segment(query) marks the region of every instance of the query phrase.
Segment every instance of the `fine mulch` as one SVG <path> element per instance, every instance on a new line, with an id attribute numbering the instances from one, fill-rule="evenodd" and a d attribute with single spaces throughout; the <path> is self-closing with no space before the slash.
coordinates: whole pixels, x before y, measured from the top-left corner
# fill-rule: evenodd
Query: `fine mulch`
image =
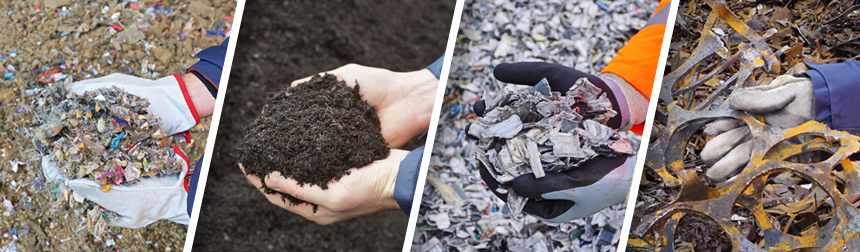
<path id="1" fill-rule="evenodd" d="M 316 185 L 325 190 L 329 184 L 349 174 L 350 168 L 361 168 L 373 162 L 388 157 L 389 150 L 381 132 L 380 122 L 373 107 L 361 98 L 358 84 L 351 88 L 330 73 L 323 76 L 316 75 L 307 82 L 269 94 L 263 113 L 253 122 L 245 128 L 245 138 L 239 145 L 236 152 L 248 175 L 253 174 L 260 177 L 265 192 L 271 194 L 280 193 L 282 197 L 295 205 L 303 203 L 314 205 L 287 194 L 270 189 L 265 183 L 265 176 L 277 170 L 285 177 L 294 179 L 302 186 L 307 184 Z"/>

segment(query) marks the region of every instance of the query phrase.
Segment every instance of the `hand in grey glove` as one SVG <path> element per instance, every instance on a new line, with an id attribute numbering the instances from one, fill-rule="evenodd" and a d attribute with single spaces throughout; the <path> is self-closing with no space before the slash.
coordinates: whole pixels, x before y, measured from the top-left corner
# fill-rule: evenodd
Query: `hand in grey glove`
<path id="1" fill-rule="evenodd" d="M 536 216 L 550 223 L 562 223 L 586 217 L 612 205 L 619 204 L 625 201 L 629 192 L 637 156 L 625 156 L 609 157 L 599 156 L 582 164 L 577 168 L 571 169 L 561 172 L 547 172 L 543 178 L 535 178 L 534 174 L 528 173 L 518 176 L 511 182 L 510 187 L 516 194 L 529 198 L 522 211 Z M 500 193 L 496 190 L 501 185 L 484 165 L 479 164 L 480 175 L 492 192 L 503 201 L 507 201 L 507 194 Z"/>
<path id="2" fill-rule="evenodd" d="M 815 118 L 815 98 L 812 83 L 809 78 L 800 78 L 787 75 L 783 75 L 776 78 L 770 85 L 736 89 L 729 98 L 729 104 L 732 109 L 742 110 L 749 113 L 762 115 L 766 124 L 777 128 L 789 128 L 797 126 Z M 748 163 L 751 155 L 752 149 L 751 137 L 749 127 L 733 119 L 717 120 L 706 126 L 705 133 L 711 136 L 716 136 L 707 143 L 701 153 L 702 160 L 710 166 L 705 175 L 712 180 L 723 180 L 736 173 Z"/>

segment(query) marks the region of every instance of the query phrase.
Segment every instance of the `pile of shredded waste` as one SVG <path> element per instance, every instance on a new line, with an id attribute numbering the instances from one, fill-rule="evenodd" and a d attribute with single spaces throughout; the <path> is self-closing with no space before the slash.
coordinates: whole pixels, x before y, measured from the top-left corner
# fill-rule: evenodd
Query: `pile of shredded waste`
<path id="1" fill-rule="evenodd" d="M 0 156 L 0 199 L 3 203 L 0 218 L 0 251 L 80 251 L 99 250 L 164 251 L 181 249 L 185 241 L 187 226 L 166 220 L 161 220 L 139 229 L 112 227 L 107 228 L 108 235 L 99 240 L 88 233 L 88 223 L 72 210 L 77 204 L 68 188 L 48 182 L 41 171 L 41 157 L 27 158 L 36 152 L 32 140 L 31 117 L 45 113 L 31 109 L 31 98 L 43 89 L 69 79 L 82 80 L 118 73 L 153 79 L 184 71 L 198 60 L 193 56 L 203 49 L 220 44 L 230 33 L 234 9 L 237 4 L 235 0 L 191 1 L 169 0 L 92 0 L 82 1 L 60 0 L 35 1 L 0 1 L 4 16 L 0 23 L 4 30 L 0 45 Z M 193 166 L 203 153 L 208 133 L 209 118 L 201 118 L 201 122 L 191 130 L 191 141 L 180 144 Z"/>
<path id="2" fill-rule="evenodd" d="M 687 62 L 700 62 L 692 69 L 694 78 L 684 78 L 668 84 L 665 79 L 653 126 L 652 147 L 658 136 L 673 133 L 668 131 L 670 110 L 680 108 L 693 111 L 713 111 L 722 109 L 721 104 L 738 87 L 769 85 L 778 75 L 803 73 L 807 68 L 803 61 L 818 63 L 838 63 L 858 58 L 856 35 L 860 26 L 856 25 L 858 4 L 854 1 L 759 1 L 755 2 L 694 0 L 679 3 L 678 12 L 666 65 L 666 77 L 679 70 Z M 808 176 L 794 172 L 780 172 L 768 176 L 763 191 L 759 194 L 763 203 L 759 206 L 766 211 L 774 226 L 784 230 L 784 234 L 798 236 L 813 236 L 834 217 L 832 198 L 824 197 L 821 186 L 808 180 Z M 732 246 L 730 236 L 708 212 L 701 215 L 688 214 L 681 218 L 672 240 L 676 250 L 709 251 L 725 251 L 743 249 Z M 638 223 L 646 216 L 675 205 L 683 185 L 667 183 L 657 171 L 646 162 L 632 223 Z M 698 130 L 686 143 L 683 165 L 685 171 L 696 171 L 704 185 L 724 191 L 739 186 L 751 186 L 754 181 L 734 184 L 736 176 L 723 181 L 708 181 L 703 174 L 711 166 L 702 161 L 701 153 L 706 143 L 714 137 Z M 747 205 L 736 203 L 730 221 L 753 244 L 763 244 L 765 233 Z M 797 163 L 816 163 L 830 155 L 804 153 L 795 157 Z M 752 44 L 747 34 L 761 37 L 767 51 L 741 45 Z M 766 65 L 744 64 L 744 56 L 761 59 L 773 56 L 773 60 Z M 833 171 L 834 178 L 841 183 L 851 177 L 840 171 Z M 715 13 L 714 4 L 725 5 L 722 16 Z M 745 70 L 749 76 L 746 80 L 738 78 Z M 720 49 L 720 53 L 712 53 L 705 49 Z M 746 31 L 736 29 L 741 25 L 747 27 Z M 648 155 L 663 155 L 649 150 Z M 731 20 L 723 16 L 734 16 Z M 812 161 L 804 158 L 820 159 Z M 745 169 L 753 169 L 753 164 Z"/>

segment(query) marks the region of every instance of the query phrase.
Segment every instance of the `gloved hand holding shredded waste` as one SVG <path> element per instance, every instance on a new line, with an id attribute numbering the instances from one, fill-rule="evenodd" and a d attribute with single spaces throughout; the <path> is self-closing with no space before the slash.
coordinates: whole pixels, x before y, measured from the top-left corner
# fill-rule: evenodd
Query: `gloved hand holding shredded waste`
<path id="1" fill-rule="evenodd" d="M 189 163 L 183 151 L 174 144 L 170 152 L 173 158 L 181 163 L 181 173 L 172 175 L 153 177 L 144 177 L 132 184 L 117 184 L 110 187 L 106 187 L 89 178 L 81 178 L 68 181 L 67 185 L 72 189 L 74 194 L 94 202 L 100 206 L 117 213 L 120 217 L 108 223 L 109 225 L 130 228 L 140 228 L 158 220 L 164 219 L 187 225 L 190 219 L 187 210 L 188 185 L 186 179 L 189 169 Z M 147 111 L 161 119 L 162 133 L 157 137 L 166 139 L 170 136 L 187 130 L 196 125 L 201 117 L 211 116 L 214 105 L 214 99 L 196 76 L 189 74 L 182 76 L 178 74 L 156 80 L 150 80 L 122 74 L 112 74 L 107 76 L 73 83 L 68 87 L 69 92 L 80 94 L 88 91 L 116 87 L 126 92 L 148 99 L 149 105 Z M 56 170 L 56 164 L 43 157 L 43 170 L 47 174 L 54 173 L 46 171 Z"/>
<path id="2" fill-rule="evenodd" d="M 562 65 L 543 62 L 520 62 L 518 63 L 501 63 L 494 70 L 494 75 L 498 80 L 509 83 L 528 85 L 533 85 L 539 82 L 542 78 L 546 78 L 552 91 L 565 92 L 580 78 L 584 78 L 605 92 L 612 105 L 612 107 L 619 115 L 612 118 L 605 124 L 610 127 L 621 130 L 628 129 L 633 125 L 644 123 L 647 115 L 648 99 L 623 79 L 611 73 L 603 74 L 599 76 L 585 73 Z M 483 114 L 486 105 L 484 100 L 479 100 L 473 105 L 476 113 Z"/>
<path id="3" fill-rule="evenodd" d="M 860 100 L 856 99 L 860 91 L 858 87 L 860 76 L 860 62 L 849 60 L 841 63 L 818 63 L 804 62 L 809 69 L 800 77 L 785 75 L 776 78 L 768 85 L 737 89 L 730 96 L 728 101 L 731 108 L 762 116 L 767 125 L 782 128 L 796 127 L 810 120 L 815 120 L 826 124 L 832 129 L 845 131 L 856 135 L 860 134 L 860 122 L 854 111 L 860 104 Z M 749 128 L 733 120 L 719 120 L 708 125 L 705 130 L 706 135 L 715 136 L 706 144 L 701 153 L 703 161 L 711 166 L 705 174 L 712 180 L 725 180 L 747 165 L 752 151 L 751 148 Z"/>
<path id="4" fill-rule="evenodd" d="M 728 99 L 730 108 L 745 111 L 749 113 L 762 115 L 766 124 L 772 126 L 780 128 L 788 128 L 795 127 L 815 118 L 815 98 L 812 81 L 808 78 L 800 78 L 787 75 L 782 75 L 773 80 L 769 85 L 736 89 Z M 701 153 L 702 161 L 711 166 L 705 173 L 708 178 L 717 181 L 724 180 L 740 171 L 749 161 L 752 150 L 751 136 L 749 127 L 735 120 L 726 119 L 716 121 L 707 125 L 705 129 L 705 134 L 715 137 L 707 142 Z"/>
<path id="5" fill-rule="evenodd" d="M 495 68 L 494 75 L 501 81 L 520 84 L 532 84 L 540 82 L 526 94 L 501 94 L 476 102 L 474 110 L 480 118 L 466 129 L 468 134 L 481 140 L 476 148 L 476 156 L 479 160 L 481 176 L 489 188 L 500 198 L 506 201 L 514 212 L 522 211 L 539 217 L 551 222 L 566 222 L 587 216 L 609 206 L 624 202 L 628 193 L 635 163 L 635 151 L 627 140 L 619 137 L 612 128 L 628 128 L 632 123 L 631 106 L 642 106 L 641 102 L 630 106 L 623 90 L 615 81 L 580 72 L 560 65 L 538 62 L 501 64 Z"/>

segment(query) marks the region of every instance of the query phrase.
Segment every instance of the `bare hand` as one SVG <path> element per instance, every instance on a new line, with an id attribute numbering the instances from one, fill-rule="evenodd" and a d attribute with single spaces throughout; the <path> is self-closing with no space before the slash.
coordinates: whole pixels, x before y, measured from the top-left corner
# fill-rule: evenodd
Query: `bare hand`
<path id="1" fill-rule="evenodd" d="M 400 148 L 410 140 L 425 132 L 429 127 L 434 101 L 439 81 L 428 69 L 411 72 L 395 72 L 385 69 L 364 66 L 356 64 L 349 64 L 327 72 L 336 76 L 338 80 L 345 80 L 346 84 L 351 87 L 358 83 L 360 87 L 359 91 L 363 99 L 373 106 L 380 120 L 382 133 L 390 148 Z M 309 81 L 310 77 L 291 82 L 291 87 Z"/>
<path id="2" fill-rule="evenodd" d="M 293 178 L 285 178 L 278 172 L 272 172 L 266 178 L 265 182 L 268 187 L 279 192 L 291 195 L 299 199 L 318 205 L 318 209 L 314 211 L 313 206 L 306 204 L 293 205 L 283 199 L 280 194 L 264 194 L 270 202 L 289 211 L 300 215 L 321 225 L 327 225 L 339 221 L 386 210 L 400 209 L 393 195 L 400 162 L 409 152 L 401 150 L 392 149 L 389 157 L 383 160 L 378 160 L 360 169 L 352 168 L 349 175 L 343 176 L 340 180 L 330 183 L 327 190 L 323 190 L 319 186 L 306 184 L 301 187 Z M 259 177 L 255 175 L 247 175 L 247 177 L 254 186 L 263 193 L 262 185 Z M 244 168 L 240 162 L 239 166 L 244 173 Z"/>

